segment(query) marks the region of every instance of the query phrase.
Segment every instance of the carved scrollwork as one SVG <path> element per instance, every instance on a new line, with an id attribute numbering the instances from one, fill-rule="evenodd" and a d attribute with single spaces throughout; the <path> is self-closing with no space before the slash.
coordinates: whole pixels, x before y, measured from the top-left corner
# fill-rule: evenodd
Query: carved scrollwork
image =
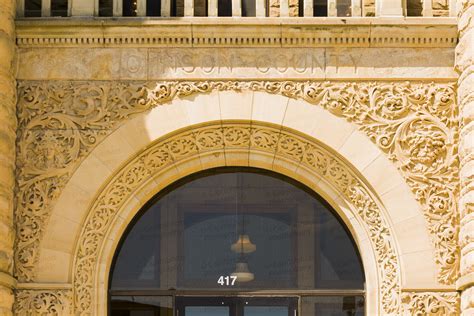
<path id="1" fill-rule="evenodd" d="M 192 157 L 199 157 L 200 153 L 225 151 L 248 152 L 260 152 L 283 157 L 292 160 L 297 164 L 302 163 L 316 175 L 326 180 L 345 196 L 347 201 L 354 206 L 357 215 L 365 225 L 376 253 L 379 275 L 382 307 L 384 315 L 395 315 L 399 313 L 400 303 L 400 268 L 390 227 L 383 217 L 383 213 L 368 189 L 342 160 L 316 142 L 296 136 L 290 131 L 285 129 L 281 130 L 276 126 L 272 127 L 249 122 L 237 124 L 223 122 L 223 124 L 211 124 L 188 131 L 183 131 L 159 140 L 139 154 L 131 161 L 121 168 L 98 196 L 95 202 L 91 207 L 83 229 L 78 240 L 78 246 L 75 257 L 74 274 L 75 306 L 79 314 L 90 312 L 95 295 L 94 272 L 103 242 L 113 220 L 131 194 L 163 169 L 182 160 L 187 161 Z"/>
<path id="2" fill-rule="evenodd" d="M 30 281 L 34 279 L 34 269 L 38 256 L 39 243 L 56 198 L 82 160 L 99 142 L 122 122 L 131 116 L 179 97 L 214 91 L 261 91 L 301 99 L 324 108 L 336 115 L 354 123 L 395 162 L 422 206 L 436 249 L 436 259 L 439 267 L 438 282 L 452 285 L 458 275 L 459 253 L 457 244 L 458 218 L 456 202 L 459 194 L 457 142 L 458 136 L 458 114 L 456 108 L 454 85 L 450 83 L 372 82 L 273 81 L 219 81 L 171 81 L 154 83 L 150 82 L 21 82 L 19 86 L 18 118 L 19 124 L 18 156 L 17 161 L 19 190 L 16 215 L 17 231 L 16 274 L 20 281 Z M 288 155 L 298 155 L 303 150 L 286 140 L 278 144 L 263 133 L 255 141 L 276 150 L 276 146 L 292 148 Z M 224 131 L 223 138 L 225 142 L 237 139 L 249 131 L 243 129 L 236 131 Z M 304 158 L 322 167 L 327 161 L 315 152 L 310 156 Z M 187 143 L 176 143 L 168 153 L 172 157 L 182 148 L 187 148 Z M 208 139 L 204 136 L 192 151 L 207 146 Z"/>
<path id="3" fill-rule="evenodd" d="M 72 290 L 25 290 L 17 290 L 14 309 L 15 315 L 41 316 L 46 315 L 56 316 L 71 315 L 72 313 Z"/>
<path id="4" fill-rule="evenodd" d="M 403 315 L 411 315 L 422 316 L 426 315 L 435 316 L 456 315 L 460 315 L 459 304 L 459 294 L 456 292 L 410 292 L 402 294 L 402 307 Z"/>

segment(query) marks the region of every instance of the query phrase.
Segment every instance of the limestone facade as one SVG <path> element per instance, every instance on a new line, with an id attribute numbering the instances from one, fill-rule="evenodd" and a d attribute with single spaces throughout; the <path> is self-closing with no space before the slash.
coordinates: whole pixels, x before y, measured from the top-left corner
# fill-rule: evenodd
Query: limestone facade
<path id="1" fill-rule="evenodd" d="M 460 132 L 461 138 L 459 146 L 460 158 L 460 173 L 461 195 L 459 200 L 459 204 L 461 223 L 459 242 L 461 250 L 461 272 L 460 277 L 457 282 L 458 289 L 462 290 L 461 297 L 461 308 L 464 315 L 470 315 L 474 314 L 474 204 L 473 200 L 474 196 L 474 113 L 474 97 L 473 86 L 474 74 L 473 70 L 474 60 L 473 56 L 474 48 L 474 1 L 459 1 L 457 6 L 459 19 L 458 25 L 460 38 L 459 43 L 456 49 L 456 67 L 460 75 L 458 82 L 458 90 L 460 118 Z"/>
<path id="2" fill-rule="evenodd" d="M 221 166 L 250 166 L 274 171 L 293 178 L 319 193 L 335 208 L 351 232 L 361 254 L 367 280 L 366 297 L 367 315 L 470 315 L 474 313 L 474 255 L 472 198 L 473 176 L 473 82 L 472 67 L 474 2 L 467 0 L 457 1 L 458 18 L 449 17 L 448 3 L 436 0 L 433 9 L 440 18 L 361 17 L 305 20 L 281 17 L 234 19 L 185 18 L 178 20 L 73 18 L 57 19 L 14 19 L 15 6 L 12 0 L 0 0 L 0 121 L 0 167 L 0 315 L 106 315 L 108 275 L 115 250 L 131 219 L 152 196 L 173 182 L 195 172 Z M 365 0 L 361 12 L 393 14 L 401 10 L 396 4 L 388 8 Z M 95 8 L 77 0 L 71 2 L 72 15 L 92 15 Z M 288 2 L 289 16 L 296 15 L 298 3 Z M 280 12 L 279 3 L 270 7 Z"/>
<path id="3" fill-rule="evenodd" d="M 16 94 L 14 70 L 15 46 L 14 40 L 15 36 L 14 20 L 15 4 L 11 1 L 0 1 L 0 119 L 1 123 L 0 132 L 0 315 L 11 315 L 12 306 L 14 301 L 13 292 L 17 281 L 13 278 L 13 270 L 14 266 L 13 259 L 13 245 L 15 236 L 14 229 L 14 213 L 15 162 L 16 114 L 15 115 Z"/>

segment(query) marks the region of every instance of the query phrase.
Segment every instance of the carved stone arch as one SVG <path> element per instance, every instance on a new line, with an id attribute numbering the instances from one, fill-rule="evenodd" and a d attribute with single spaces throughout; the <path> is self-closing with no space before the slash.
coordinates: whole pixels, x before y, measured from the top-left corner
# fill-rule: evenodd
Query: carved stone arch
<path id="1" fill-rule="evenodd" d="M 406 183 L 384 153 L 356 128 L 362 129 L 383 151 L 390 153 L 389 157 L 396 159 L 399 152 L 405 154 L 404 148 L 398 148 L 397 128 L 403 125 L 405 129 L 409 129 L 409 124 L 401 124 L 414 119 L 410 116 L 405 120 L 399 119 L 395 127 L 387 123 L 374 123 L 364 126 L 360 118 L 371 113 L 375 108 L 355 104 L 344 108 L 344 98 L 337 104 L 331 103 L 332 93 L 352 90 L 346 98 L 358 97 L 358 89 L 372 87 L 376 99 L 381 101 L 380 91 L 386 91 L 386 85 L 342 84 L 345 88 L 320 83 L 206 82 L 195 85 L 187 83 L 173 82 L 154 86 L 151 90 L 144 90 L 146 97 L 140 92 L 132 96 L 133 102 L 128 107 L 119 103 L 117 109 L 109 109 L 104 105 L 104 112 L 126 118 L 135 113 L 142 113 L 128 121 L 104 140 L 84 158 L 79 158 L 80 166 L 66 183 L 65 188 L 53 210 L 41 247 L 36 282 L 63 282 L 68 283 L 72 281 L 72 266 L 63 262 L 72 262 L 75 256 L 72 250 L 78 236 L 85 214 L 85 205 L 89 205 L 106 178 L 111 177 L 125 160 L 132 156 L 144 146 L 169 132 L 203 122 L 242 119 L 251 122 L 262 121 L 292 128 L 324 143 L 347 158 L 352 166 L 360 171 L 369 182 L 376 199 L 380 199 L 388 214 L 386 220 L 395 231 L 393 244 L 399 256 L 398 284 L 404 288 L 413 289 L 413 284 L 420 283 L 424 289 L 438 289 L 435 284 L 417 281 L 431 279 L 436 272 L 434 248 L 425 229 L 416 229 L 417 236 L 404 236 L 403 224 L 424 226 L 423 216 Z M 429 300 L 431 306 L 434 296 L 435 306 L 444 305 L 438 302 L 449 301 L 449 309 L 456 296 L 433 295 L 425 292 L 424 296 L 413 296 Z M 402 97 L 406 98 L 405 93 L 419 89 L 435 89 L 441 96 L 444 90 L 423 85 L 412 87 L 396 83 Z M 30 119 L 23 120 L 23 124 L 34 121 L 44 122 L 41 113 Z M 421 270 L 411 263 L 422 260 L 428 265 Z M 157 107 L 149 112 L 143 112 L 155 105 L 174 100 L 169 104 Z M 63 239 L 62 230 L 70 230 L 71 234 Z M 89 121 L 81 119 L 74 123 L 88 125 Z M 250 155 L 244 153 L 241 159 L 249 161 Z M 415 246 L 410 241 L 412 237 L 420 241 Z M 120 121 L 118 117 L 111 117 L 108 122 Z M 111 131 L 103 129 L 98 132 L 107 135 Z M 409 112 L 397 113 L 402 117 L 414 109 L 405 110 Z M 356 151 L 362 149 L 364 155 L 358 156 Z M 406 159 L 405 164 L 413 163 L 413 159 Z M 115 91 L 110 97 L 115 100 L 117 96 Z M 71 174 L 77 167 L 69 166 Z M 358 124 L 349 124 L 346 120 L 354 121 Z M 138 133 L 131 133 L 134 129 L 142 131 Z M 330 97 L 321 97 L 325 92 Z M 391 94 L 399 96 L 392 89 Z M 385 135 L 391 145 L 387 145 Z M 91 90 L 94 95 L 99 91 Z M 204 93 L 195 95 L 195 91 Z M 176 95 L 182 99 L 173 99 Z M 446 106 L 451 103 L 445 100 Z M 69 206 L 72 200 L 74 207 Z"/>
<path id="2" fill-rule="evenodd" d="M 161 189 L 179 179 L 195 172 L 221 166 L 251 166 L 275 171 L 296 179 L 319 193 L 340 212 L 343 219 L 350 228 L 361 251 L 369 280 L 368 289 L 368 309 L 370 314 L 398 314 L 400 310 L 400 273 L 399 260 L 392 231 L 382 205 L 371 188 L 347 161 L 321 143 L 282 126 L 257 122 L 233 121 L 218 121 L 196 126 L 191 126 L 160 138 L 136 155 L 117 171 L 97 195 L 90 207 L 76 246 L 73 267 L 73 282 L 75 312 L 99 314 L 105 314 L 109 269 L 118 241 L 133 217 L 147 201 Z"/>

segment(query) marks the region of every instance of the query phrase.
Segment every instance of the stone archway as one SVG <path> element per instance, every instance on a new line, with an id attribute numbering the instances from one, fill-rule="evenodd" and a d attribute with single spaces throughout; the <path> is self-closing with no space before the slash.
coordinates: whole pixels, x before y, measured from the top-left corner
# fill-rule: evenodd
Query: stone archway
<path id="1" fill-rule="evenodd" d="M 286 175 L 312 188 L 328 200 L 339 211 L 355 237 L 360 249 L 368 277 L 368 314 L 398 314 L 400 310 L 400 267 L 394 239 L 383 208 L 370 187 L 356 171 L 343 159 L 319 142 L 286 128 L 257 122 L 240 122 L 224 121 L 189 127 L 161 138 L 139 153 L 118 170 L 100 192 L 90 208 L 76 247 L 73 274 L 74 302 L 77 313 L 105 314 L 108 273 L 117 242 L 128 224 L 144 203 L 161 189 L 182 177 L 209 168 L 221 166 L 252 166 L 275 171 Z"/>
<path id="2" fill-rule="evenodd" d="M 278 130 L 290 127 L 305 134 L 304 138 L 317 139 L 345 157 L 352 169 L 364 174 L 365 183 L 370 183 L 373 194 L 387 212 L 388 225 L 395 233 L 394 244 L 399 254 L 399 277 L 405 299 L 402 307 L 412 313 L 424 306 L 455 310 L 457 297 L 450 287 L 443 289 L 434 283 L 438 253 L 452 259 L 451 252 L 430 244 L 430 237 L 424 227 L 423 215 L 407 184 L 414 190 L 418 187 L 420 173 L 406 173 L 420 164 L 403 146 L 410 141 L 403 136 L 419 118 L 447 127 L 437 130 L 445 133 L 448 141 L 453 137 L 450 91 L 449 85 L 418 85 L 369 83 L 251 82 L 183 82 L 170 82 L 156 85 L 149 89 L 141 83 L 132 86 L 120 84 L 114 87 L 76 83 L 53 85 L 29 85 L 21 87 L 24 104 L 20 113 L 22 126 L 28 126 L 20 141 L 20 162 L 31 164 L 37 160 L 28 154 L 37 152 L 39 159 L 56 148 L 35 146 L 37 137 L 49 137 L 53 140 L 71 139 L 70 148 L 60 148 L 59 157 L 74 154 L 75 159 L 64 168 L 55 166 L 62 161 L 41 161 L 34 166 L 40 168 L 45 164 L 48 171 L 25 179 L 33 169 L 24 167 L 20 177 L 22 186 L 20 199 L 33 193 L 42 196 L 53 194 L 57 200 L 49 220 L 48 205 L 42 205 L 42 212 L 32 212 L 28 204 L 17 213 L 20 224 L 26 221 L 21 234 L 25 241 L 21 243 L 17 255 L 27 254 L 17 267 L 25 279 L 36 283 L 23 283 L 18 293 L 18 310 L 31 308 L 28 304 L 47 295 L 56 306 L 69 306 L 71 298 L 72 262 L 75 258 L 74 247 L 90 205 L 105 185 L 105 179 L 112 177 L 130 159 L 163 136 L 178 129 L 206 122 L 239 119 L 252 123 L 259 121 L 276 124 Z M 382 103 L 392 99 L 408 102 L 402 111 L 380 115 L 395 115 L 391 120 L 372 117 Z M 450 151 L 440 153 L 441 158 L 436 177 L 447 177 L 457 169 L 450 168 L 455 151 L 449 144 Z M 428 232 L 432 228 L 454 230 L 450 223 L 456 220 L 442 208 L 441 216 L 429 217 Z M 47 130 L 48 124 L 59 123 L 88 129 Z M 44 98 L 56 102 L 44 113 L 35 106 L 38 102 L 44 102 Z M 417 91 L 432 91 L 433 99 L 411 99 Z M 248 164 L 250 155 L 245 152 L 235 161 L 236 165 Z M 409 230 L 417 236 L 405 234 L 404 226 L 408 223 L 424 229 Z M 417 109 L 426 104 L 432 105 L 429 115 Z M 83 103 L 97 105 L 92 112 L 84 111 Z M 133 148 L 123 149 L 124 138 L 129 138 Z M 428 186 L 421 188 L 422 198 L 431 192 Z M 439 199 L 423 200 L 423 206 L 434 204 Z M 451 246 L 452 236 L 448 236 L 443 245 Z M 419 135 L 418 140 L 431 140 L 429 135 Z M 149 110 L 152 106 L 168 102 L 171 103 Z M 420 268 L 420 257 L 428 264 Z M 39 230 L 27 230 L 34 223 Z M 212 167 L 207 158 L 203 166 Z M 259 163 L 266 160 L 253 155 Z M 403 180 L 395 166 L 402 170 Z M 71 101 L 72 105 L 64 109 L 64 105 Z M 419 240 L 414 246 L 410 238 Z M 450 266 L 455 267 L 455 262 L 449 261 Z M 396 161 L 390 163 L 386 156 Z M 59 142 L 44 142 L 51 145 Z M 86 189 L 87 194 L 78 193 Z M 368 137 L 355 128 L 367 133 Z"/>

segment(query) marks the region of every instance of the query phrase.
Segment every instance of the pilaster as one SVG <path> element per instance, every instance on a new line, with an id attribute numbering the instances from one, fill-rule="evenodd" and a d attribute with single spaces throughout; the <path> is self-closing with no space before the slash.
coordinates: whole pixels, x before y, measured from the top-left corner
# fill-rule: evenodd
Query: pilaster
<path id="1" fill-rule="evenodd" d="M 459 43 L 456 49 L 456 68 L 460 75 L 458 83 L 458 100 L 461 123 L 459 152 L 460 154 L 460 173 L 461 193 L 459 204 L 461 223 L 459 238 L 459 243 L 461 251 L 461 276 L 457 283 L 458 290 L 462 290 L 461 297 L 461 315 L 474 315 L 474 57 L 474 0 L 458 0 L 457 4 L 458 16 L 458 21 Z"/>
<path id="2" fill-rule="evenodd" d="M 14 300 L 13 291 L 15 281 L 12 276 L 13 270 L 13 246 L 14 242 L 13 217 L 13 211 L 14 207 L 13 198 L 15 182 L 15 160 L 16 114 L 15 107 L 16 103 L 15 80 L 13 72 L 13 63 L 15 52 L 14 36 L 15 38 L 14 24 L 15 0 L 0 0 L 0 315 L 12 315 L 12 305 Z"/>

